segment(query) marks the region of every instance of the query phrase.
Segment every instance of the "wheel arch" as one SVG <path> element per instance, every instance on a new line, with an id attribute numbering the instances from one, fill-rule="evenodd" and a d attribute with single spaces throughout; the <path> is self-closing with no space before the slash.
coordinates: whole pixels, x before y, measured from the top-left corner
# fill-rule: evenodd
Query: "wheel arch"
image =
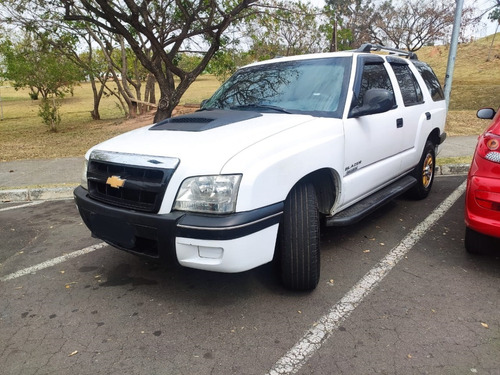
<path id="1" fill-rule="evenodd" d="M 429 135 L 427 139 L 427 141 L 431 141 L 435 146 L 438 146 L 440 143 L 440 132 L 439 128 L 434 128 Z"/>
<path id="2" fill-rule="evenodd" d="M 323 168 L 312 172 L 305 176 L 296 183 L 296 185 L 303 182 L 307 182 L 312 184 L 316 193 L 318 204 L 318 209 L 321 214 L 328 215 L 338 201 L 340 189 L 340 177 L 336 170 L 328 168 Z"/>

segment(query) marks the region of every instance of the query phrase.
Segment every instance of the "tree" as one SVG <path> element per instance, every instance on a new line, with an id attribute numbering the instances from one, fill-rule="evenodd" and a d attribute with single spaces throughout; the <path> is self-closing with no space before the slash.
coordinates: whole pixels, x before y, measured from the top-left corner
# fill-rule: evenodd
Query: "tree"
<path id="1" fill-rule="evenodd" d="M 370 27 L 374 22 L 376 14 L 371 0 L 326 0 L 325 15 L 331 21 L 323 26 L 330 40 L 330 51 L 351 49 L 358 47 L 362 44 L 371 41 L 370 31 Z"/>
<path id="2" fill-rule="evenodd" d="M 71 91 L 72 87 L 83 78 L 82 71 L 74 64 L 52 48 L 47 38 L 41 39 L 37 38 L 31 33 L 26 33 L 21 41 L 17 42 L 7 39 L 0 46 L 0 52 L 3 56 L 4 63 L 6 71 L 4 73 L 5 78 L 14 82 L 14 87 L 18 88 L 27 87 L 31 90 L 31 95 L 34 100 L 40 95 L 45 99 L 50 95 L 60 96 Z"/>
<path id="3" fill-rule="evenodd" d="M 323 52 L 326 48 L 325 40 L 322 36 L 317 17 L 321 14 L 320 9 L 300 0 L 290 1 L 282 1 L 270 0 L 261 4 L 261 11 L 245 21 L 245 34 L 250 38 L 251 44 L 250 52 L 253 53 L 255 60 L 262 60 L 272 58 L 278 56 L 287 56 L 308 53 Z"/>
<path id="4" fill-rule="evenodd" d="M 205 1 L 171 0 L 137 3 L 131 0 L 112 2 L 105 0 L 79 0 L 63 0 L 54 2 L 64 5 L 64 20 L 75 21 L 91 24 L 120 36 L 124 39 L 142 65 L 156 78 L 160 89 L 160 97 L 155 122 L 170 116 L 187 89 L 204 70 L 221 45 L 222 35 L 230 25 L 247 15 L 252 6 L 258 0 Z M 193 46 L 199 46 L 203 56 L 199 64 L 191 70 L 184 70 L 175 63 L 178 55 Z"/>
<path id="5" fill-rule="evenodd" d="M 442 0 L 404 0 L 395 4 L 391 0 L 383 2 L 375 8 L 377 16 L 370 28 L 370 31 L 372 40 L 383 45 L 391 44 L 397 48 L 404 48 L 410 51 L 416 51 L 425 45 L 444 39 L 450 34 L 455 15 L 455 6 L 451 6 L 450 1 Z M 462 29 L 479 22 L 473 15 L 473 7 L 465 7 L 462 13 Z"/>
<path id="6" fill-rule="evenodd" d="M 67 93 L 72 92 L 73 86 L 79 82 L 83 77 L 82 71 L 71 61 L 52 47 L 48 37 L 37 38 L 31 33 L 26 33 L 20 42 L 14 42 L 7 39 L 0 46 L 0 53 L 3 57 L 5 68 L 3 76 L 14 83 L 16 89 L 27 87 L 31 90 L 30 95 L 32 99 L 37 99 L 40 94 L 42 98 L 40 105 L 39 115 L 52 133 L 56 131 L 61 119 L 59 113 L 60 102 L 57 100 Z"/>
<path id="7" fill-rule="evenodd" d="M 255 61 L 254 55 L 250 52 L 240 51 L 234 48 L 229 48 L 227 47 L 223 50 L 219 50 L 211 60 L 208 66 L 206 71 L 216 76 L 219 81 L 222 82 L 226 81 L 237 69 L 239 67 Z"/>

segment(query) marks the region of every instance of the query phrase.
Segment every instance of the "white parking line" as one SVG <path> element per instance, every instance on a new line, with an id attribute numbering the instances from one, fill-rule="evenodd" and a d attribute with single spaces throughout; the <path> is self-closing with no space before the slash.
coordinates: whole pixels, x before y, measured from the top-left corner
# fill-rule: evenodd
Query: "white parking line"
<path id="1" fill-rule="evenodd" d="M 46 201 L 34 201 L 32 202 L 26 203 L 14 206 L 12 206 L 4 208 L 0 208 L 0 212 L 12 210 L 16 209 L 21 208 L 38 205 L 43 203 Z"/>
<path id="2" fill-rule="evenodd" d="M 295 344 L 285 355 L 276 362 L 267 375 L 287 374 L 296 374 L 315 352 L 319 350 L 339 326 L 385 277 L 435 223 L 445 214 L 464 192 L 466 187 L 466 182 L 464 182 L 422 222 L 418 225 L 370 271 L 336 304 L 307 331 L 300 341 Z"/>
<path id="3" fill-rule="evenodd" d="M 29 274 L 39 271 L 46 268 L 51 267 L 76 257 L 87 254 L 102 248 L 108 244 L 103 242 L 92 246 L 87 247 L 59 257 L 46 261 L 34 266 L 29 267 L 2 277 L 0 277 L 0 281 L 4 282 L 10 280 Z"/>

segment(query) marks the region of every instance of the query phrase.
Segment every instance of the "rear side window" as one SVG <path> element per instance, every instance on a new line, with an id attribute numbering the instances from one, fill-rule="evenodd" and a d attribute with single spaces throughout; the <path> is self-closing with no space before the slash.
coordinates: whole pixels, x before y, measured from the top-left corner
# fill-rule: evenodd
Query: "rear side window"
<path id="1" fill-rule="evenodd" d="M 436 101 L 444 100 L 444 94 L 441 86 L 439 82 L 432 69 L 426 64 L 419 61 L 415 61 L 413 62 L 423 79 L 430 93 L 433 100 Z"/>
<path id="2" fill-rule="evenodd" d="M 408 65 L 395 64 L 391 64 L 393 70 L 395 74 L 402 93 L 404 104 L 405 106 L 409 106 L 418 104 L 423 103 L 423 96 L 422 91 L 415 77 L 410 69 Z"/>

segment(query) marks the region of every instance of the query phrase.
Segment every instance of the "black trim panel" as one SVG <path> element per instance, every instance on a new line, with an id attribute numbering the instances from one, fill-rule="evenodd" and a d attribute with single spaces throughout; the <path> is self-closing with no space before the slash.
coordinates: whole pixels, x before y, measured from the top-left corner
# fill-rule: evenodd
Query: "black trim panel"
<path id="1" fill-rule="evenodd" d="M 79 210 L 81 217 L 94 236 L 103 240 L 113 246 L 125 251 L 150 258 L 165 260 L 175 260 L 175 237 L 210 240 L 231 240 L 255 233 L 266 228 L 279 223 L 283 208 L 282 202 L 254 210 L 227 215 L 204 215 L 179 211 L 174 211 L 168 214 L 153 214 L 124 209 L 105 204 L 89 197 L 87 191 L 81 187 L 77 187 L 74 191 L 74 198 Z"/>
<path id="2" fill-rule="evenodd" d="M 407 175 L 380 190 L 344 210 L 333 216 L 326 219 L 326 226 L 342 226 L 351 225 L 359 221 L 379 208 L 405 192 L 417 184 L 417 180 L 413 176 Z"/>
<path id="3" fill-rule="evenodd" d="M 239 238 L 256 232 L 279 223 L 283 210 L 283 203 L 281 202 L 276 204 L 254 210 L 223 216 L 192 214 L 185 215 L 178 221 L 177 230 L 177 236 L 183 237 L 214 240 L 225 240 Z"/>
<path id="4" fill-rule="evenodd" d="M 444 132 L 440 134 L 439 140 L 439 144 L 441 144 L 445 141 L 447 137 L 447 133 L 445 132 Z"/>

